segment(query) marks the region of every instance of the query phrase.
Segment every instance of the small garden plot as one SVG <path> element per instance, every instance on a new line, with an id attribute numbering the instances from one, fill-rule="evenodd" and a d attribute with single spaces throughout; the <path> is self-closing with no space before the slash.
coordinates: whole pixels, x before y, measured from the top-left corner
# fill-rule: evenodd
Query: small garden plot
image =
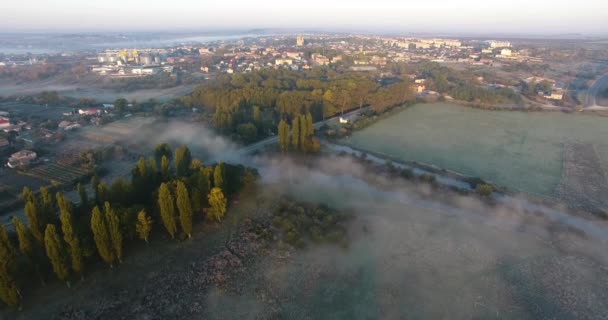
<path id="1" fill-rule="evenodd" d="M 89 174 L 90 172 L 84 169 L 72 166 L 68 166 L 63 164 L 57 163 L 51 163 L 36 167 L 28 171 L 27 174 L 38 178 L 46 180 L 54 184 L 65 184 L 74 182 Z"/>

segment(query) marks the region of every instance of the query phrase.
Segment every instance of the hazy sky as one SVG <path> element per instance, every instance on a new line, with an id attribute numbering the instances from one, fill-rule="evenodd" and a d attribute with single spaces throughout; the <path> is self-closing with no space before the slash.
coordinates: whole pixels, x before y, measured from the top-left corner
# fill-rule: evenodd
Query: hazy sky
<path id="1" fill-rule="evenodd" d="M 517 33 L 604 33 L 608 28 L 608 0 L 517 0 L 499 1 L 477 0 L 390 1 L 386 0 L 347 1 L 343 0 L 314 0 L 296 1 L 278 0 L 262 1 L 240 0 L 73 0 L 2 0 L 0 7 L 0 31 L 33 30 L 62 31 L 82 31 L 105 30 L 122 31 L 187 29 L 289 28 L 333 28 L 377 31 L 382 30 L 409 32 L 458 32 L 462 31 L 483 33 L 492 32 Z"/>

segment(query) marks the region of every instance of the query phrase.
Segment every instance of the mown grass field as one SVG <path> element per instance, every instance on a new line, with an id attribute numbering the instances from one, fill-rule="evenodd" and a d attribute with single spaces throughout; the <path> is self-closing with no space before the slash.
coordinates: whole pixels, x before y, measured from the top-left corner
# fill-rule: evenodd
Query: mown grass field
<path id="1" fill-rule="evenodd" d="M 533 113 L 479 110 L 446 103 L 435 104 L 419 104 L 356 133 L 342 141 L 357 148 L 384 154 L 407 161 L 416 161 L 431 164 L 468 175 L 480 177 L 514 190 L 549 196 L 553 195 L 562 176 L 564 144 L 576 142 L 593 145 L 602 164 L 600 170 L 608 168 L 608 118 L 579 114 L 565 114 L 556 112 Z"/>

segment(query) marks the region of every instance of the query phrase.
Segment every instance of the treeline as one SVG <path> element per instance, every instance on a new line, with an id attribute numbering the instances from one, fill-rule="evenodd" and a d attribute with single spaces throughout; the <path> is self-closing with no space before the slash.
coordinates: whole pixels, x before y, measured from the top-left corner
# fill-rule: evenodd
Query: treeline
<path id="1" fill-rule="evenodd" d="M 146 160 L 142 156 L 132 170 L 131 180 L 119 178 L 109 185 L 94 176 L 91 180 L 92 198 L 88 195 L 85 186 L 78 184 L 77 189 L 80 202 L 76 205 L 59 192 L 54 196 L 44 187 L 37 195 L 25 187 L 22 195 L 25 202 L 26 224 L 17 217 L 12 218 L 15 234 L 11 237 L 4 226 L 0 226 L 0 299 L 9 306 L 18 306 L 23 296 L 23 288 L 35 287 L 35 278 L 44 285 L 51 273 L 69 286 L 72 280 L 85 277 L 87 264 L 94 264 L 97 256 L 111 267 L 123 261 L 125 249 L 129 243 L 139 239 L 147 242 L 153 231 L 160 235 L 162 228 L 172 239 L 178 237 L 191 238 L 194 223 L 205 219 L 220 222 L 227 210 L 228 198 L 243 189 L 252 187 L 258 175 L 257 171 L 242 166 L 220 163 L 206 166 L 197 160 L 193 160 L 188 148 L 184 145 L 173 152 L 166 143 L 156 147 L 154 156 Z"/>
<path id="2" fill-rule="evenodd" d="M 425 86 L 430 90 L 449 95 L 458 100 L 490 104 L 510 102 L 521 104 L 523 101 L 517 93 L 508 88 L 488 89 L 480 86 L 474 74 L 470 74 L 452 69 L 441 65 L 435 62 L 425 62 L 418 65 L 414 72 L 418 73 L 421 77 L 426 79 Z"/>
<path id="3" fill-rule="evenodd" d="M 379 112 L 414 98 L 410 79 L 400 79 L 390 86 L 380 87 L 371 74 L 353 73 L 340 73 L 327 68 L 315 68 L 308 71 L 298 71 L 266 69 L 246 74 L 237 74 L 221 76 L 212 84 L 196 88 L 192 94 L 183 99 L 184 105 L 200 107 L 214 111 L 213 126 L 225 133 L 232 134 L 238 139 L 252 141 L 263 137 L 276 130 L 278 123 L 285 117 L 291 118 L 310 113 L 315 122 L 342 112 L 369 105 Z"/>

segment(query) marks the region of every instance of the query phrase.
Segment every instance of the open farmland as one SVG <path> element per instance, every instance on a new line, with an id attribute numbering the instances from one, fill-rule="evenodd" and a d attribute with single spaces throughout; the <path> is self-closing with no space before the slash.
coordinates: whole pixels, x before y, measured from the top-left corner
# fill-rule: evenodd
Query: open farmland
<path id="1" fill-rule="evenodd" d="M 356 133 L 342 141 L 359 149 L 382 154 L 401 160 L 427 163 L 473 176 L 477 176 L 514 190 L 545 196 L 555 196 L 562 177 L 574 181 L 588 181 L 600 184 L 593 187 L 599 190 L 605 188 L 608 182 L 603 179 L 588 179 L 583 175 L 593 175 L 593 170 L 574 170 L 564 177 L 563 169 L 582 159 L 575 157 L 564 158 L 565 146 L 574 143 L 584 144 L 594 151 L 585 153 L 600 165 L 596 170 L 608 168 L 608 125 L 605 118 L 579 114 L 506 112 L 486 111 L 447 104 L 418 104 Z M 582 175 L 575 178 L 574 174 Z"/>

